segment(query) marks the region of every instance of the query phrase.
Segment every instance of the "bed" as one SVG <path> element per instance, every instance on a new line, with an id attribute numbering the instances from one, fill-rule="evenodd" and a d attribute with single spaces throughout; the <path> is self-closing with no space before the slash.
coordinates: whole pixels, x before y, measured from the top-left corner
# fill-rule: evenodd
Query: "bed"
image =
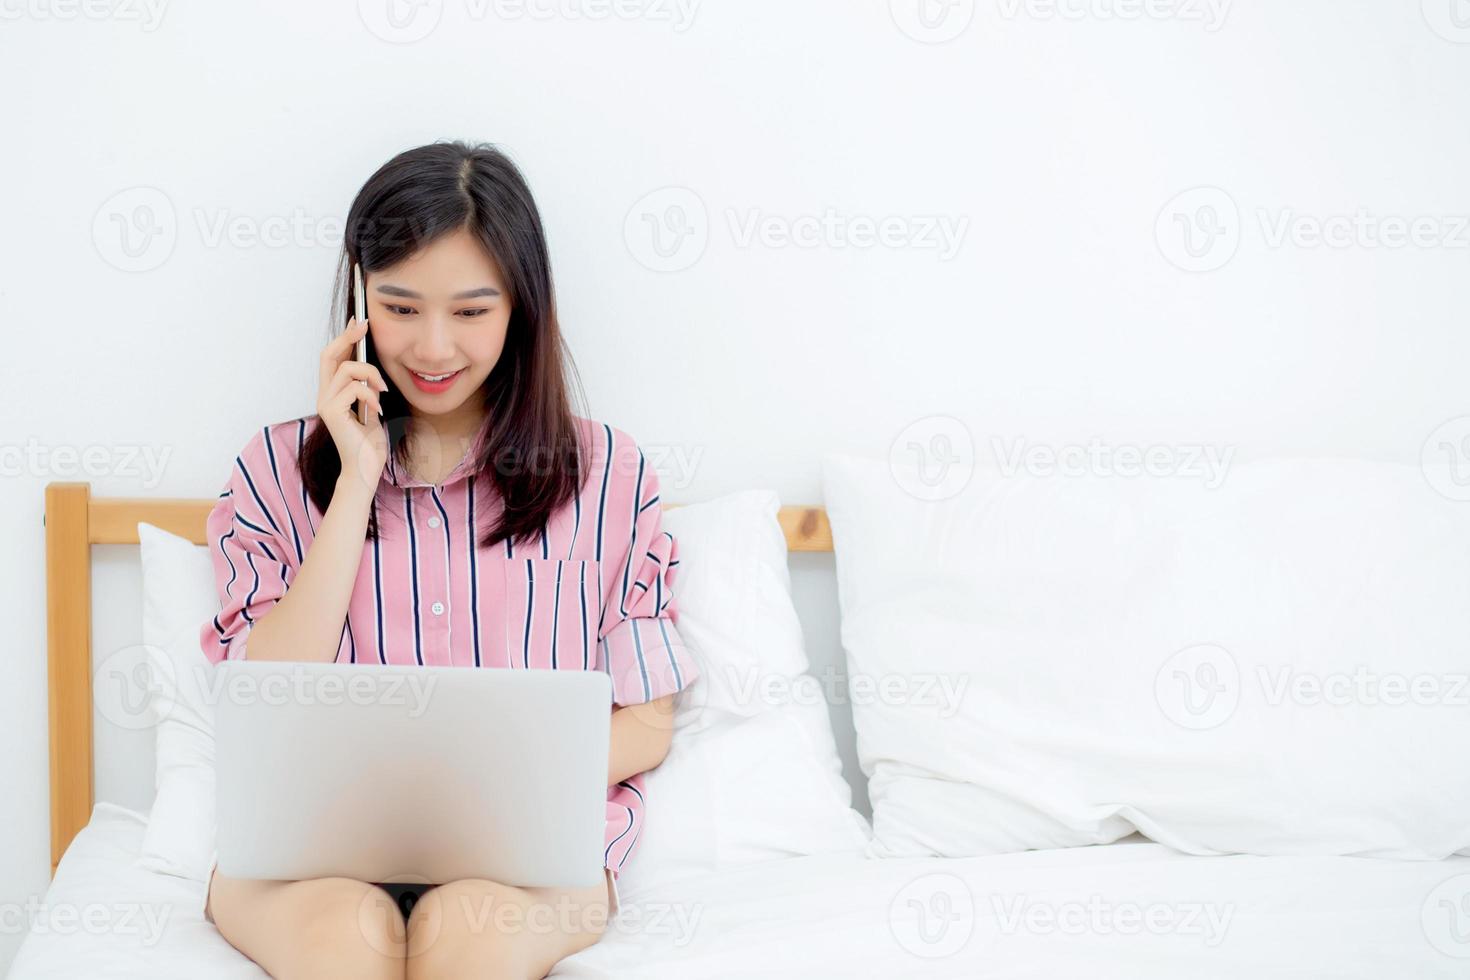
<path id="1" fill-rule="evenodd" d="M 1212 977 L 1452 978 L 1470 975 L 1470 963 L 1438 951 L 1422 919 L 1438 912 L 1430 900 L 1442 880 L 1470 873 L 1470 858 L 1431 863 L 1339 858 L 1190 857 L 1137 838 L 1104 846 L 964 859 L 869 860 L 853 854 L 793 858 L 683 881 L 654 895 L 624 894 L 621 911 L 600 943 L 559 963 L 552 977 L 587 980 L 731 977 L 1138 978 Z M 14 980 L 53 978 L 257 979 L 267 976 L 194 913 L 200 884 L 137 869 L 130 863 L 143 832 L 143 814 L 102 802 L 64 855 L 46 899 L 49 907 L 103 908 L 116 929 L 61 928 L 30 934 L 13 965 Z"/>
<path id="2" fill-rule="evenodd" d="M 1470 858 L 1406 861 L 1334 857 L 1188 856 L 1135 835 L 1113 844 L 965 858 L 869 858 L 858 852 L 782 858 L 622 891 L 619 912 L 600 942 L 559 964 L 552 976 L 593 980 L 740 976 L 1042 978 L 1073 976 L 1134 978 L 1223 977 L 1449 978 L 1470 976 L 1470 910 L 1463 899 L 1470 881 Z M 47 491 L 48 597 L 53 879 L 10 973 L 15 980 L 70 977 L 186 978 L 266 976 L 200 916 L 203 882 L 146 871 L 134 864 L 148 817 L 138 810 L 93 798 L 90 546 L 137 543 L 136 522 L 147 521 L 200 541 L 210 501 L 91 499 L 86 484 L 52 484 Z M 782 508 L 780 521 L 793 551 L 831 550 L 831 531 L 820 508 Z"/>

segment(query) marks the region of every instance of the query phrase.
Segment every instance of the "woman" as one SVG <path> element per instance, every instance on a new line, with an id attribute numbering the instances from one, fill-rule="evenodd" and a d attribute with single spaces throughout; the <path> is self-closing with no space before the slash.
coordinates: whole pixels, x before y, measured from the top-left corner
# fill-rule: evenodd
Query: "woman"
<path id="1" fill-rule="evenodd" d="M 493 147 L 454 142 L 419 147 L 391 159 L 362 187 L 348 214 L 334 323 L 352 303 L 350 271 L 357 262 L 364 273 L 368 323 L 351 322 L 322 351 L 316 415 L 266 426 L 242 450 L 206 527 L 221 594 L 221 613 L 201 628 L 201 645 L 208 659 L 293 660 L 607 671 L 613 686 L 604 884 L 586 889 L 520 888 L 479 878 L 422 889 L 335 877 L 290 881 L 234 879 L 211 872 L 205 910 L 227 940 L 276 977 L 544 976 L 560 959 L 597 941 L 616 906 L 616 876 L 634 850 L 643 818 L 642 773 L 658 764 L 669 750 L 671 698 L 699 675 L 676 630 L 671 588 L 678 563 L 674 537 L 662 529 L 658 479 L 631 436 L 571 413 L 547 251 L 538 211 L 515 165 Z M 367 333 L 367 363 L 353 360 L 354 345 Z"/>

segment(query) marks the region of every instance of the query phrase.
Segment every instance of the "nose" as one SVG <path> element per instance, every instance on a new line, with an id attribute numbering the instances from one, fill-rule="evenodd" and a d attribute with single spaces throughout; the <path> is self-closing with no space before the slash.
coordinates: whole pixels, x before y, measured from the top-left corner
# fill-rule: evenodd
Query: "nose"
<path id="1" fill-rule="evenodd" d="M 448 317 L 441 314 L 435 314 L 426 318 L 414 346 L 414 354 L 419 364 L 429 366 L 438 366 L 447 364 L 454 359 L 455 347 Z"/>

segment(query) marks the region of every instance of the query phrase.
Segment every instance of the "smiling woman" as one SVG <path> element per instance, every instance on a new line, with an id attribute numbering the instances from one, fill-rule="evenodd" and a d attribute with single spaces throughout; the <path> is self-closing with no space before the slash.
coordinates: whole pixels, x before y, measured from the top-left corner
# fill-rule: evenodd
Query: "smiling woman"
<path id="1" fill-rule="evenodd" d="M 577 430 L 568 401 L 567 375 L 575 374 L 556 316 L 549 257 L 538 209 L 521 174 L 509 158 L 491 146 L 445 141 L 406 151 L 384 164 L 364 185 L 349 209 L 333 319 L 341 325 L 355 302 L 349 272 L 355 262 L 364 272 L 368 314 L 367 359 L 387 381 L 380 400 L 393 462 L 433 485 L 456 465 L 465 445 L 482 436 L 477 464 L 506 503 L 504 522 L 481 537 L 482 545 L 536 533 L 556 509 L 570 502 L 582 475 L 577 465 Z M 308 495 L 324 511 L 341 474 L 340 455 L 324 427 L 307 438 L 301 455 Z M 537 473 L 502 461 L 547 451 L 570 464 Z M 370 516 L 369 538 L 377 534 L 377 515 Z"/>
<path id="2" fill-rule="evenodd" d="M 348 877 L 263 882 L 211 874 L 205 908 L 225 938 L 276 976 L 545 975 L 560 959 L 596 941 L 617 904 L 616 881 L 643 831 L 643 773 L 659 765 L 670 748 L 672 697 L 700 677 L 676 626 L 677 545 L 663 527 L 659 476 L 629 433 L 571 412 L 566 379 L 570 364 L 557 323 L 547 251 L 537 210 L 520 173 L 494 148 L 441 142 L 402 153 L 369 178 L 349 212 L 333 319 L 342 326 L 323 350 L 317 415 L 263 426 L 240 453 L 206 525 L 222 608 L 199 632 L 206 658 L 604 671 L 612 677 L 603 885 L 569 890 L 518 887 L 478 878 L 442 883 L 414 902 Z M 454 918 L 463 904 L 490 901 L 525 907 L 571 902 L 593 914 L 563 929 L 484 929 Z M 367 323 L 344 319 L 356 302 L 347 272 L 356 264 L 363 271 Z M 366 335 L 366 364 L 351 359 L 352 347 Z M 391 915 L 360 916 L 381 899 Z M 375 408 L 359 421 L 357 402 Z M 496 746 L 473 746 L 467 760 Z"/>

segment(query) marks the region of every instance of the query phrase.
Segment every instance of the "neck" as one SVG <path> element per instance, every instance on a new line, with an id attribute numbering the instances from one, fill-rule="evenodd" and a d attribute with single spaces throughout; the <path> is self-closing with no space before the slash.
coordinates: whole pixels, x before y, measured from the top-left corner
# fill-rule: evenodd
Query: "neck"
<path id="1" fill-rule="evenodd" d="M 484 412 L 467 402 L 461 410 L 442 416 L 428 416 L 413 412 L 408 434 L 408 449 L 413 471 L 419 474 L 424 470 L 438 470 L 440 476 L 455 466 L 465 453 L 485 422 Z M 424 478 L 433 480 L 436 474 L 424 474 Z"/>

